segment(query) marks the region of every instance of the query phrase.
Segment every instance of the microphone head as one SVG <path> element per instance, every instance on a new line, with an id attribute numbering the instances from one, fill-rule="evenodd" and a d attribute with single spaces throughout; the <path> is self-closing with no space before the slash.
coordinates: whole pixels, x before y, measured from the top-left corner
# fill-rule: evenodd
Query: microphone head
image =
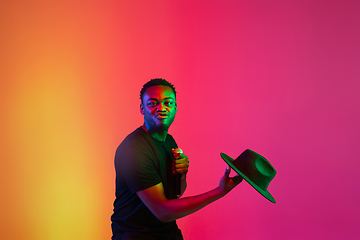
<path id="1" fill-rule="evenodd" d="M 177 149 L 173 149 L 173 153 L 179 153 L 179 154 L 183 153 L 183 150 L 179 148 L 175 148 Z"/>
<path id="2" fill-rule="evenodd" d="M 182 149 L 178 148 L 174 149 L 172 149 L 172 153 L 175 160 L 176 159 L 180 158 L 180 156 L 183 152 Z"/>

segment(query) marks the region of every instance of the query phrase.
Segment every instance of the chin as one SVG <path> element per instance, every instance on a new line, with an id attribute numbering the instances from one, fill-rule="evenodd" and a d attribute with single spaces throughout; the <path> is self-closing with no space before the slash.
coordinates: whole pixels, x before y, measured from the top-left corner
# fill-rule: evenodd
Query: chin
<path id="1" fill-rule="evenodd" d="M 156 130 L 158 131 L 162 131 L 160 132 L 164 131 L 168 131 L 168 130 L 170 126 L 166 125 L 161 125 L 159 126 L 158 126 Z"/>

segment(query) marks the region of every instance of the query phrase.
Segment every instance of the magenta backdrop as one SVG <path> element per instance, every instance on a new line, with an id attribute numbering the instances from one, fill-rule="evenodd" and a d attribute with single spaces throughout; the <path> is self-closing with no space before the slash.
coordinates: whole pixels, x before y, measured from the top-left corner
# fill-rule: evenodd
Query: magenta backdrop
<path id="1" fill-rule="evenodd" d="M 3 196 L 0 239 L 110 239 L 110 218 L 114 196 L 114 177 L 113 158 L 116 147 L 127 134 L 142 124 L 143 119 L 139 112 L 139 92 L 143 84 L 152 78 L 161 77 L 173 82 L 178 92 L 178 114 L 170 131 L 190 160 L 186 197 L 215 188 L 226 167 L 219 154 L 223 151 L 234 158 L 247 148 L 259 152 L 271 162 L 278 172 L 268 189 L 278 202 L 273 204 L 266 200 L 245 182 L 222 199 L 193 214 L 177 221 L 186 239 L 292 239 L 358 239 L 360 218 L 359 170 L 360 74 L 360 4 L 359 0 L 327 1 L 267 1 L 263 0 L 223 1 L 77 1 L 67 2 L 27 1 L 23 0 L 0 4 L 2 38 L 0 48 L 2 55 L 0 62 L 2 121 L 2 156 L 5 172 L 1 175 Z"/>

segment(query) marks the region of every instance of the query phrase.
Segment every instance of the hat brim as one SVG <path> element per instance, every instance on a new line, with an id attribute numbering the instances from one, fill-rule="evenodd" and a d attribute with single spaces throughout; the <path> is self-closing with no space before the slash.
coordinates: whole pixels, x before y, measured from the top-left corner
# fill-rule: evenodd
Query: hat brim
<path id="1" fill-rule="evenodd" d="M 241 176 L 256 190 L 267 199 L 272 202 L 275 203 L 277 203 L 276 202 L 272 195 L 266 190 L 264 190 L 261 188 L 235 167 L 233 163 L 234 159 L 223 153 L 220 153 L 221 156 L 224 161 L 237 173 Z"/>

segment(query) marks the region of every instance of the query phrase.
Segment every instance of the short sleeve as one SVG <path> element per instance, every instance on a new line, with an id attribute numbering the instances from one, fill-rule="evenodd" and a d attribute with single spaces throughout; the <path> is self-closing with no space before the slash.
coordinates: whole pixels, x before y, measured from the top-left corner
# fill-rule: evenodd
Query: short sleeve
<path id="1" fill-rule="evenodd" d="M 144 190 L 157 184 L 161 182 L 161 179 L 157 170 L 156 157 L 154 153 L 150 147 L 144 142 L 139 142 L 141 143 L 127 145 L 126 148 L 120 148 L 116 153 L 115 159 L 116 167 L 128 186 L 130 190 L 134 193 L 139 191 Z"/>

